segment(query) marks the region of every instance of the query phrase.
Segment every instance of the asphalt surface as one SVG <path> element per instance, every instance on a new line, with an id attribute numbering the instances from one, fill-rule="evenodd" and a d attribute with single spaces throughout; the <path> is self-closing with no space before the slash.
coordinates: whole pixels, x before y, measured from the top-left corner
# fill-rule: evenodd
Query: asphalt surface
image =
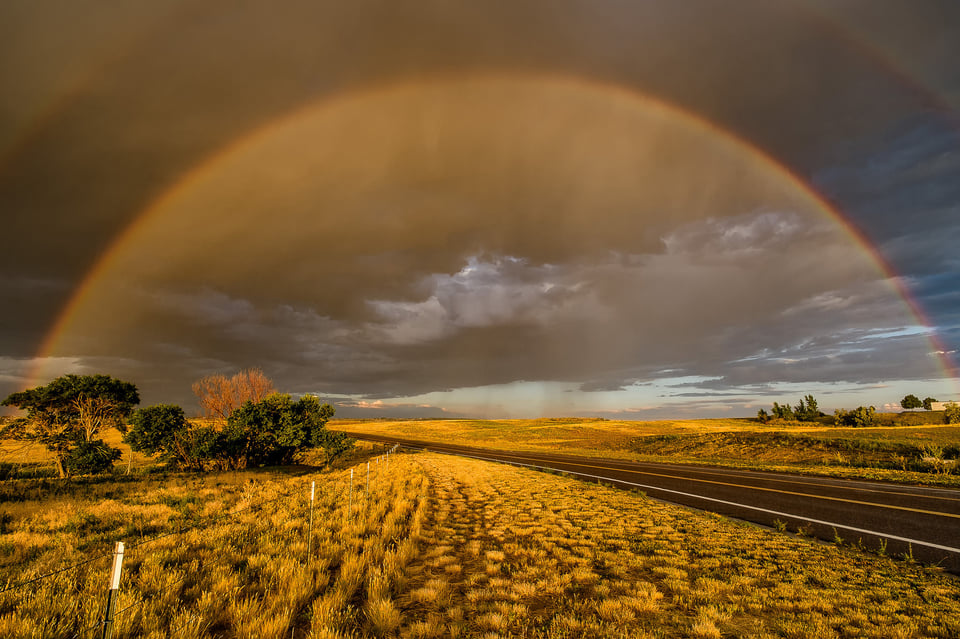
<path id="1" fill-rule="evenodd" d="M 354 433 L 350 437 L 371 441 L 397 443 L 401 446 L 563 472 L 587 480 L 645 492 L 648 496 L 776 528 L 781 521 L 791 533 L 798 531 L 829 541 L 841 537 L 845 544 L 861 545 L 876 552 L 883 547 L 890 556 L 910 555 L 918 561 L 938 565 L 960 575 L 960 490 L 741 470 L 715 467 L 633 462 L 528 452 L 515 452 L 450 445 Z"/>

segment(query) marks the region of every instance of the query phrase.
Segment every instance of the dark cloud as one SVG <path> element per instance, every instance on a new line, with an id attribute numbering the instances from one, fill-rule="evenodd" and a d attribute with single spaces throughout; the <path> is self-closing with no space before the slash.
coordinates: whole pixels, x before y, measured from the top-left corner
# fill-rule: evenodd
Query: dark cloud
<path id="1" fill-rule="evenodd" d="M 948 351 L 960 347 L 955 255 L 960 147 L 954 126 L 960 79 L 948 61 L 960 54 L 952 3 L 937 1 L 912 12 L 860 1 L 745 2 L 734 11 L 713 3 L 539 1 L 482 3 L 296 2 L 279 11 L 267 2 L 226 7 L 187 0 L 116 9 L 89 3 L 11 3 L 0 10 L 0 202 L 6 240 L 0 253 L 0 291 L 7 310 L 0 318 L 0 392 L 22 385 L 31 371 L 106 370 L 138 380 L 147 399 L 189 401 L 189 382 L 202 374 L 260 365 L 289 390 L 337 395 L 346 411 L 374 411 L 372 400 L 407 415 L 428 407 L 395 398 L 520 382 L 571 383 L 583 394 L 626 393 L 670 376 L 701 376 L 700 391 L 762 393 L 763 384 L 829 382 L 863 385 L 891 378 L 925 380 L 940 376 L 926 339 L 891 286 L 852 239 L 761 157 L 699 124 L 601 87 L 616 85 L 676 106 L 741 138 L 814 181 L 880 250 L 932 318 Z M 121 232 L 166 193 L 156 215 L 134 232 L 80 307 L 46 361 L 31 361 L 75 288 Z M 220 161 L 169 195 L 195 168 L 225 149 Z M 734 412 L 750 402 L 701 405 Z"/>

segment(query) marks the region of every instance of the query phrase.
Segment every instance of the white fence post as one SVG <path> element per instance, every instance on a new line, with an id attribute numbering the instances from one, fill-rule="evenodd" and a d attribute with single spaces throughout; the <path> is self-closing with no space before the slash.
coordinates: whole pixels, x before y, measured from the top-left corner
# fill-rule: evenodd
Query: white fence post
<path id="1" fill-rule="evenodd" d="M 312 529 L 315 495 L 315 481 L 311 481 L 310 504 L 310 510 L 308 530 L 308 545 L 306 562 L 309 566 L 312 552 Z"/>
<path id="2" fill-rule="evenodd" d="M 347 514 L 349 519 L 352 514 L 352 494 L 354 474 L 354 470 L 352 467 L 350 470 L 350 484 L 349 488 L 348 509 Z"/>
<path id="3" fill-rule="evenodd" d="M 119 583 L 121 575 L 124 550 L 124 543 L 121 541 L 116 543 L 113 562 L 110 577 L 110 586 L 107 595 L 107 600 L 106 609 L 103 620 L 102 639 L 111 639 L 113 630 L 114 616 L 118 592 Z"/>

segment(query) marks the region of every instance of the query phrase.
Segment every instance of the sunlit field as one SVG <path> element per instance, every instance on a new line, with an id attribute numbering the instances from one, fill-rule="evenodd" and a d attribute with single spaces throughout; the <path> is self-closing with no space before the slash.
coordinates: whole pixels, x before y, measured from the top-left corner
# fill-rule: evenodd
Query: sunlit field
<path id="1" fill-rule="evenodd" d="M 404 565 L 416 556 L 416 543 L 426 501 L 426 478 L 420 467 L 399 457 L 383 462 L 374 457 L 368 494 L 365 476 L 355 475 L 351 499 L 349 468 L 323 475 L 298 470 L 228 473 L 61 486 L 61 490 L 49 490 L 54 481 L 10 483 L 4 486 L 3 534 L 0 538 L 0 582 L 10 589 L 0 595 L 0 637 L 43 637 L 100 636 L 97 621 L 103 607 L 113 541 L 127 542 L 114 637 L 246 637 L 335 636 L 338 628 L 362 632 L 390 617 L 390 591 L 401 584 Z M 310 482 L 317 482 L 312 541 L 308 539 Z M 90 562 L 30 584 L 29 580 L 93 558 Z"/>
<path id="2" fill-rule="evenodd" d="M 463 445 L 534 451 L 556 451 L 561 449 L 566 452 L 595 455 L 599 452 L 626 452 L 628 441 L 637 436 L 736 431 L 750 431 L 765 427 L 754 420 L 736 419 L 671 420 L 642 422 L 596 419 L 561 418 L 546 419 L 487 420 L 361 420 L 339 419 L 331 421 L 330 428 L 366 434 L 391 435 L 398 437 Z"/>
<path id="3" fill-rule="evenodd" d="M 57 476 L 52 455 L 42 444 L 7 440 L 0 440 L 0 479 L 12 476 Z M 115 472 L 119 474 L 135 474 L 153 469 L 157 464 L 149 456 L 132 450 L 129 445 L 122 441 L 123 435 L 114 428 L 103 430 L 99 436 L 109 445 L 120 450 L 123 456 L 115 465 Z"/>
<path id="4" fill-rule="evenodd" d="M 213 474 L 82 484 L 52 492 L 36 481 L 5 484 L 0 582 L 13 585 L 96 556 L 90 564 L 0 594 L 0 637 L 93 637 L 106 589 L 110 549 L 116 539 L 128 543 L 114 637 L 754 637 L 954 637 L 960 635 L 960 580 L 937 569 L 859 551 L 846 539 L 840 546 L 764 529 L 649 499 L 642 495 L 503 465 L 432 454 L 392 454 L 389 464 L 372 461 L 370 492 L 366 495 L 365 462 L 356 465 L 351 499 L 348 468 L 320 474 L 307 469 Z M 308 540 L 310 481 L 317 481 L 312 540 Z"/>
<path id="5" fill-rule="evenodd" d="M 539 419 L 535 420 L 334 420 L 330 427 L 356 433 L 515 451 L 560 453 L 635 460 L 709 464 L 832 476 L 951 486 L 960 486 L 960 426 L 937 424 L 864 428 L 838 428 L 820 423 L 761 423 L 753 419 L 668 420 L 647 422 L 565 419 Z M 942 420 L 942 415 L 917 413 L 900 418 L 905 421 Z"/>

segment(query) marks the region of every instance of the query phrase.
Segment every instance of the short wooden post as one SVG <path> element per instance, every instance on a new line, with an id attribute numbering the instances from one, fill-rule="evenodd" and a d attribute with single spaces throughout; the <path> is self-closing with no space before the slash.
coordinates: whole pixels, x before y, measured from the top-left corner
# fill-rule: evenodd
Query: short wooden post
<path id="1" fill-rule="evenodd" d="M 307 558 L 306 562 L 309 566 L 312 552 L 312 529 L 315 495 L 315 481 L 311 481 L 310 505 L 310 509 L 308 531 L 308 541 Z"/>
<path id="2" fill-rule="evenodd" d="M 110 584 L 107 596 L 106 610 L 103 618 L 102 639 L 111 639 L 113 630 L 114 616 L 118 592 L 119 583 L 121 575 L 124 550 L 124 542 L 116 542 L 114 555 L 114 559 L 110 576 Z"/>
<path id="3" fill-rule="evenodd" d="M 365 498 L 367 497 L 369 492 L 370 474 L 370 462 L 368 461 L 366 467 L 367 465 L 366 472 L 366 481 L 365 494 Z"/>

